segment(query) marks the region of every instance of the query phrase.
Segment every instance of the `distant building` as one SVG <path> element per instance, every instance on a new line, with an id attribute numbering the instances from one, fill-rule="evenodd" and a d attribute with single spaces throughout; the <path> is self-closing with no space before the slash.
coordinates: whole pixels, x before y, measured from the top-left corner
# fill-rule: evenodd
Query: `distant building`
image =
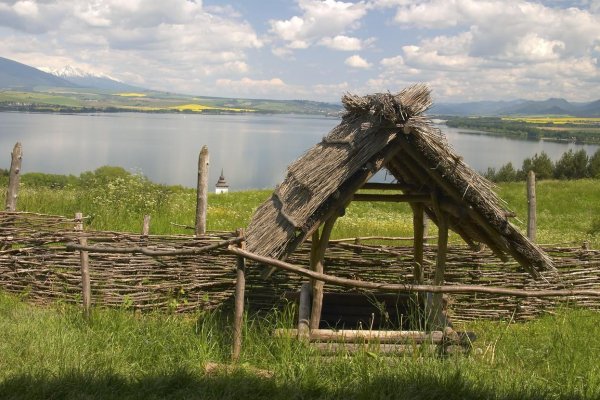
<path id="1" fill-rule="evenodd" d="M 226 181 L 222 170 L 218 181 L 216 184 L 215 193 L 218 194 L 224 193 L 228 193 L 229 187 L 229 186 Z"/>

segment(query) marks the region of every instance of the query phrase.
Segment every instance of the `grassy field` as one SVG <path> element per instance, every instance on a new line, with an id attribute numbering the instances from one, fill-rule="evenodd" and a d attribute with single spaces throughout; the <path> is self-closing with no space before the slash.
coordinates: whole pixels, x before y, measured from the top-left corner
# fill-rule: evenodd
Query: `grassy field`
<path id="1" fill-rule="evenodd" d="M 192 189 L 166 187 L 152 184 L 136 176 L 118 178 L 105 186 L 82 187 L 74 185 L 59 190 L 26 183 L 21 188 L 18 204 L 19 210 L 70 216 L 79 211 L 91 217 L 88 226 L 95 229 L 106 229 L 137 232 L 141 230 L 143 215 L 148 214 L 152 216 L 151 233 L 158 234 L 186 233 L 186 230 L 173 224 L 193 226 L 195 215 L 195 193 Z M 600 246 L 600 180 L 590 180 L 568 181 L 539 181 L 537 187 L 538 221 L 538 242 L 543 243 L 569 243 L 580 244 L 586 239 L 595 247 Z M 379 235 L 392 236 L 412 236 L 412 215 L 407 204 L 366 203 L 352 203 L 336 224 L 333 234 L 335 238 Z M 210 194 L 207 223 L 209 230 L 233 230 L 247 225 L 256 207 L 270 196 L 270 190 L 233 192 L 225 195 Z M 500 195 L 518 215 L 513 221 L 523 232 L 526 228 L 527 211 L 525 182 L 502 183 L 497 188 Z M 451 233 L 450 240 L 456 243 L 462 242 L 458 235 Z M 435 225 L 431 226 L 430 234 L 435 234 Z"/>
<path id="2" fill-rule="evenodd" d="M 0 293 L 0 399 L 313 399 L 600 399 L 600 336 L 596 334 L 600 321 L 600 313 L 584 310 L 566 309 L 529 323 L 475 322 L 463 327 L 478 334 L 472 354 L 441 357 L 423 353 L 389 358 L 369 348 L 355 356 L 340 353 L 326 359 L 295 340 L 270 336 L 275 327 L 293 327 L 292 308 L 277 313 L 246 316 L 241 362 L 233 365 L 229 363 L 231 339 L 231 315 L 224 311 L 179 315 L 153 313 L 139 314 L 126 309 L 94 309 L 90 322 L 83 321 L 79 308 L 59 303 L 46 307 L 34 306 L 17 297 Z M 24 175 L 18 206 L 20 210 L 68 215 L 81 211 L 90 216 L 89 227 L 139 232 L 144 214 L 153 215 L 151 233 L 183 233 L 187 231 L 170 223 L 193 225 L 195 197 L 193 189 L 155 185 L 136 175 L 125 175 L 100 185 L 71 177 L 62 189 L 52 188 Z M 538 183 L 539 237 L 542 242 L 564 242 L 590 240 L 595 248 L 600 244 L 600 180 L 544 181 Z M 377 235 L 411 236 L 411 216 L 406 206 L 376 203 L 352 204 L 336 226 L 334 237 Z M 270 191 L 245 191 L 209 197 L 208 225 L 211 230 L 231 230 L 246 225 L 254 209 L 270 195 Z M 522 182 L 499 186 L 500 194 L 524 221 L 526 213 L 525 186 Z"/>
<path id="3" fill-rule="evenodd" d="M 475 323 L 468 327 L 478 333 L 474 351 L 469 355 L 457 355 L 446 358 L 423 354 L 389 357 L 367 350 L 354 356 L 339 353 L 329 358 L 319 356 L 296 340 L 271 337 L 273 327 L 291 326 L 290 312 L 246 320 L 241 358 L 237 365 L 229 365 L 231 330 L 226 315 L 217 313 L 182 316 L 150 314 L 138 315 L 122 310 L 96 309 L 90 321 L 85 322 L 77 308 L 61 305 L 45 308 L 31 306 L 14 297 L 0 294 L 0 328 L 3 339 L 0 343 L 0 398 L 11 399 L 330 399 L 598 399 L 600 395 L 600 337 L 594 333 L 600 323 L 600 314 L 581 310 L 566 310 L 527 324 Z"/>

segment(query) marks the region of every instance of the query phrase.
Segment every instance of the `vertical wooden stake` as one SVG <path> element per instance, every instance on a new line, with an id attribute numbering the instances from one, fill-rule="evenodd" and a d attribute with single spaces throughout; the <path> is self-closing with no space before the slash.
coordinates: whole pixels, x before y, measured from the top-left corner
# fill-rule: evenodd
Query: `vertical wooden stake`
<path id="1" fill-rule="evenodd" d="M 312 288 L 310 283 L 303 283 L 301 287 L 300 293 L 298 315 L 298 339 L 308 339 L 310 336 L 310 326 L 311 300 L 311 294 Z"/>
<path id="2" fill-rule="evenodd" d="M 434 285 L 443 285 L 445 272 L 448 238 L 448 230 L 449 226 L 448 215 L 441 211 L 439 204 L 440 202 L 440 193 L 433 193 L 432 198 L 433 208 L 438 221 L 438 238 L 436 264 L 436 268 L 434 276 Z M 432 329 L 442 329 L 447 325 L 447 321 L 444 315 L 443 293 L 434 293 L 432 297 L 432 305 L 431 309 L 430 320 L 433 324 Z"/>
<path id="3" fill-rule="evenodd" d="M 425 228 L 424 223 L 424 208 L 422 203 L 410 203 L 413 212 L 414 248 L 413 277 L 415 284 L 423 284 L 424 280 L 423 266 L 424 240 L 424 232 Z"/>
<path id="4" fill-rule="evenodd" d="M 209 163 L 209 153 L 208 148 L 205 144 L 202 148 L 199 155 L 198 166 L 197 195 L 196 220 L 195 223 L 195 234 L 198 236 L 206 233 L 206 227 L 208 187 Z"/>
<path id="5" fill-rule="evenodd" d="M 17 201 L 20 178 L 21 165 L 22 159 L 22 146 L 20 142 L 17 142 L 11 154 L 11 163 L 9 175 L 9 180 L 6 198 L 5 206 L 5 210 L 13 212 L 16 211 L 16 207 Z"/>
<path id="6" fill-rule="evenodd" d="M 89 270 L 89 256 L 87 251 L 80 250 L 80 264 L 82 287 L 82 295 L 83 313 L 86 320 L 90 318 L 91 302 L 91 286 Z M 82 232 L 82 236 L 78 239 L 82 246 L 87 246 L 87 238 L 83 235 L 83 216 L 81 212 L 75 214 L 76 225 L 74 230 Z"/>
<path id="7" fill-rule="evenodd" d="M 142 236 L 148 236 L 149 234 L 150 227 L 151 217 L 150 215 L 144 215 L 142 231 Z"/>
<path id="8" fill-rule="evenodd" d="M 237 256 L 236 275 L 235 301 L 234 320 L 233 344 L 232 355 L 232 361 L 236 362 L 239 358 L 241 350 L 244 307 L 245 285 L 245 257 Z M 238 229 L 237 232 L 239 237 L 244 238 L 244 229 Z M 245 242 L 243 240 L 239 245 L 240 249 L 245 249 Z"/>
<path id="9" fill-rule="evenodd" d="M 527 178 L 527 191 L 528 213 L 527 236 L 532 242 L 536 242 L 536 195 L 535 188 L 536 184 L 535 179 L 535 174 L 533 171 L 529 171 Z"/>
<path id="10" fill-rule="evenodd" d="M 311 269 L 316 272 L 320 273 L 324 273 L 324 257 L 329 241 L 333 227 L 338 216 L 333 216 L 325 222 L 320 237 L 313 235 L 313 241 L 311 249 Z M 312 302 L 310 324 L 310 329 L 318 329 L 320 324 L 323 296 L 323 291 L 324 283 L 321 281 L 313 280 L 312 295 Z"/>

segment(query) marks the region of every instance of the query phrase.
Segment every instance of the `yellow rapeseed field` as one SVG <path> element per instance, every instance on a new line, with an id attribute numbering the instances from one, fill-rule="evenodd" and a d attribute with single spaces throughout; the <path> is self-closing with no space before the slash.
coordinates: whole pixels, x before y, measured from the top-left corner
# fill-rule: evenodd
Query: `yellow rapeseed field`
<path id="1" fill-rule="evenodd" d="M 121 92 L 123 93 L 119 93 L 115 94 L 116 96 L 127 97 L 144 97 L 147 95 L 143 93 L 131 92 Z"/>
<path id="2" fill-rule="evenodd" d="M 505 117 L 501 119 L 511 121 L 518 121 L 535 124 L 546 124 L 550 123 L 559 125 L 564 124 L 585 125 L 589 125 L 600 124 L 600 118 L 585 117 L 563 116 L 530 116 L 526 117 Z"/>

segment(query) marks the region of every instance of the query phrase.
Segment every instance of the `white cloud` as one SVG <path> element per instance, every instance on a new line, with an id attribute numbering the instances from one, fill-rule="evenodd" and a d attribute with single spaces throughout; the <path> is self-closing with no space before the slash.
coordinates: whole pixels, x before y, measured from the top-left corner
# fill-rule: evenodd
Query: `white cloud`
<path id="1" fill-rule="evenodd" d="M 326 37 L 322 39 L 319 43 L 325 46 L 336 50 L 347 51 L 356 51 L 361 50 L 363 46 L 361 40 L 354 37 L 350 37 L 342 35 L 338 35 L 334 37 Z"/>
<path id="2" fill-rule="evenodd" d="M 345 60 L 345 64 L 353 68 L 362 69 L 367 69 L 371 68 L 372 64 L 368 62 L 360 56 L 358 55 L 354 55 L 349 57 Z"/>
<path id="3" fill-rule="evenodd" d="M 298 0 L 298 5 L 302 12 L 302 16 L 294 16 L 286 20 L 270 20 L 271 32 L 280 39 L 286 42 L 290 48 L 305 48 L 317 42 L 325 40 L 333 48 L 340 49 L 344 44 L 340 43 L 346 38 L 343 34 L 358 27 L 358 23 L 366 14 L 369 7 L 366 3 L 362 1 L 355 3 L 332 0 Z M 297 43 L 302 43 L 306 47 L 299 47 Z M 357 46 L 354 41 L 351 46 Z M 346 46 L 350 45 L 346 39 Z"/>
<path id="4" fill-rule="evenodd" d="M 214 14 L 203 8 L 202 1 L 172 0 L 167 3 L 136 0 L 127 1 L 117 0 L 46 0 L 42 2 L 34 2 L 23 0 L 12 4 L 0 3 L 0 28 L 12 30 L 0 40 L 6 44 L 10 37 L 17 44 L 8 44 L 3 55 L 34 65 L 62 68 L 66 63 L 83 68 L 87 65 L 124 80 L 131 76 L 137 78 L 136 84 L 152 88 L 190 93 L 193 80 L 185 77 L 191 73 L 196 77 L 221 77 L 233 75 L 247 74 L 251 69 L 247 61 L 247 51 L 263 47 L 263 42 L 251 26 L 233 13 L 226 15 L 225 11 L 231 8 L 213 8 Z M 205 86 L 198 82 L 197 89 Z M 39 40 L 29 40 L 34 37 Z"/>

